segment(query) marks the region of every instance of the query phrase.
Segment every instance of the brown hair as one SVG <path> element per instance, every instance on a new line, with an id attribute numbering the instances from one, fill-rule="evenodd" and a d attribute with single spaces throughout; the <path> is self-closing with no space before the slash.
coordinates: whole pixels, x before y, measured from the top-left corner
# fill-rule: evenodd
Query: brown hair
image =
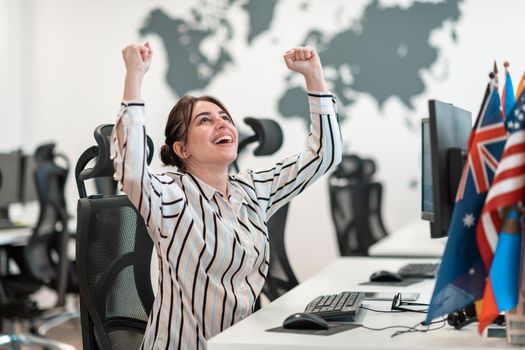
<path id="1" fill-rule="evenodd" d="M 186 170 L 183 160 L 173 151 L 173 144 L 178 141 L 181 141 L 185 144 L 187 140 L 188 133 L 195 104 L 200 101 L 205 101 L 213 103 L 221 108 L 228 116 L 231 122 L 234 123 L 229 112 L 225 107 L 224 104 L 214 97 L 206 95 L 198 97 L 189 95 L 185 95 L 178 101 L 169 113 L 165 131 L 165 144 L 161 147 L 160 154 L 161 159 L 164 164 L 174 166 L 182 170 Z"/>

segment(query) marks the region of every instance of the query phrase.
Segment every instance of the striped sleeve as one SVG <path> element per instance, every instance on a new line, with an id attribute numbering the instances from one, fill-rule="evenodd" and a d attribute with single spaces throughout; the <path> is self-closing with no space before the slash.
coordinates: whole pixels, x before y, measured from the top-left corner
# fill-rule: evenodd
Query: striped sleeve
<path id="1" fill-rule="evenodd" d="M 158 239 L 162 228 L 163 216 L 175 217 L 182 207 L 183 192 L 171 177 L 153 174 L 147 163 L 148 150 L 147 145 L 147 137 L 145 127 L 145 110 L 143 101 L 123 101 L 111 136 L 111 158 L 114 162 L 115 172 L 114 177 L 119 183 L 122 191 L 126 193 L 130 200 L 142 216 L 150 233 L 154 238 Z"/>
<path id="2" fill-rule="evenodd" d="M 270 169 L 261 171 L 249 172 L 255 193 L 260 206 L 266 209 L 267 218 L 271 217 L 278 209 L 323 175 L 335 167 L 341 161 L 342 153 L 342 138 L 336 110 L 335 97 L 330 92 L 308 92 L 308 96 L 311 120 L 310 131 L 306 150 L 301 153 L 283 160 Z"/>

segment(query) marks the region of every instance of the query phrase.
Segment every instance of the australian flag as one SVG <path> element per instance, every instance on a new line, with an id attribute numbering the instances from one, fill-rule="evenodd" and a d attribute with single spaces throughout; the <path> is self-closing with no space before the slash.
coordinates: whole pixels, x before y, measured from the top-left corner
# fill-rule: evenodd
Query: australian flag
<path id="1" fill-rule="evenodd" d="M 480 219 L 483 206 L 506 141 L 506 133 L 501 114 L 501 103 L 498 91 L 496 77 L 492 73 L 477 119 L 470 136 L 468 154 L 456 196 L 456 200 L 449 229 L 447 245 L 441 263 L 426 320 L 427 325 L 434 319 L 449 313 L 474 302 L 482 299 L 486 281 L 487 271 L 479 251 L 476 238 L 476 227 Z"/>

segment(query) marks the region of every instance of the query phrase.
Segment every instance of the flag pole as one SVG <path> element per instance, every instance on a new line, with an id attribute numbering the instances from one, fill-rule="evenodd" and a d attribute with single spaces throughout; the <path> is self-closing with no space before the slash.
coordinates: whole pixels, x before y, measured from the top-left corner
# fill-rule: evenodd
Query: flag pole
<path id="1" fill-rule="evenodd" d="M 515 308 L 506 312 L 505 317 L 506 336 L 508 344 L 512 345 L 525 346 L 525 215 L 522 211 L 521 222 L 521 231 L 522 237 L 519 279 L 518 290 L 518 300 Z M 519 93 L 516 97 L 516 103 L 522 102 L 525 98 L 525 94 L 523 91 L 523 82 L 525 78 L 525 71 L 520 82 Z M 521 203 L 523 206 L 523 198 Z"/>
<path id="2" fill-rule="evenodd" d="M 513 309 L 506 312 L 505 318 L 505 322 L 507 343 L 511 345 L 524 346 L 525 344 L 525 274 L 524 276 L 525 268 L 525 239 L 523 239 L 525 234 L 525 221 L 524 219 L 525 215 L 522 215 L 521 221 L 522 231 L 521 261 L 520 267 L 521 266 L 519 286 L 518 301 L 517 306 Z"/>

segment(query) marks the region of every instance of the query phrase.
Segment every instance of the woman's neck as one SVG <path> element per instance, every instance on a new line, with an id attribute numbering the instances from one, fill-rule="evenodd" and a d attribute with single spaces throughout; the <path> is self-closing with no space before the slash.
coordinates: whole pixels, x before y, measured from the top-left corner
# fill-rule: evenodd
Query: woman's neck
<path id="1" fill-rule="evenodd" d="M 228 167 L 224 168 L 210 169 L 212 168 L 206 169 L 195 167 L 190 167 L 187 171 L 194 175 L 207 184 L 217 190 L 223 194 L 224 198 L 227 198 L 228 172 Z"/>

